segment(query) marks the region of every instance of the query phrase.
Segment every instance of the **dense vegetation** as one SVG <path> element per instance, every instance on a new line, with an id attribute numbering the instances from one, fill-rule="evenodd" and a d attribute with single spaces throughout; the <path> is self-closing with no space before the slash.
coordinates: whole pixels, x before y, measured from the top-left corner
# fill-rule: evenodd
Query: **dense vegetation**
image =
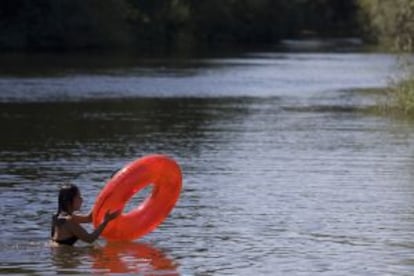
<path id="1" fill-rule="evenodd" d="M 131 47 L 145 49 L 183 48 L 229 44 L 254 44 L 273 43 L 287 37 L 296 37 L 306 34 L 321 36 L 346 36 L 355 35 L 358 31 L 356 16 L 357 10 L 357 0 L 186 0 L 46 0 L 39 1 L 23 0 L 1 0 L 0 5 L 0 49 L 34 50 Z"/>
<path id="2" fill-rule="evenodd" d="M 359 0 L 362 14 L 368 24 L 367 30 L 370 37 L 388 49 L 401 53 L 412 53 L 414 50 L 414 1 L 410 0 Z M 401 113 L 414 117 L 414 72 L 410 59 L 403 58 L 402 61 L 406 74 L 405 78 L 392 84 L 388 91 L 385 111 Z"/>
<path id="3" fill-rule="evenodd" d="M 372 38 L 386 47 L 400 52 L 404 51 L 412 52 L 414 49 L 414 1 L 410 0 L 359 0 L 359 4 L 361 8 L 361 12 L 368 24 L 366 29 Z"/>

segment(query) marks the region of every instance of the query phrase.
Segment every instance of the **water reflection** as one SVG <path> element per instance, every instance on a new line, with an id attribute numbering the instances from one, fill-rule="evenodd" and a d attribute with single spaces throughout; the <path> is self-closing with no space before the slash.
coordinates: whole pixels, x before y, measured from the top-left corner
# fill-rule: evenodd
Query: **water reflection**
<path id="1" fill-rule="evenodd" d="M 368 275 L 409 275 L 413 268 L 412 246 L 404 246 L 411 240 L 414 227 L 412 156 L 414 133 L 411 122 L 394 121 L 364 114 L 359 111 L 372 104 L 372 98 L 365 94 L 350 92 L 351 87 L 382 86 L 391 61 L 387 56 L 323 54 L 278 56 L 258 54 L 244 59 L 209 60 L 210 65 L 192 75 L 155 73 L 143 76 L 137 71 L 126 66 L 127 75 L 82 74 L 82 70 L 62 77 L 32 78 L 0 77 L 0 123 L 4 130 L 0 136 L 0 257 L 0 273 L 41 273 L 51 272 L 82 274 L 113 272 L 132 274 L 149 271 L 176 274 L 178 269 L 186 275 L 272 275 L 345 274 Z M 90 210 L 96 196 L 112 173 L 128 161 L 149 153 L 165 153 L 176 159 L 183 169 L 184 187 L 180 200 L 167 220 L 151 234 L 151 239 L 168 252 L 174 252 L 174 260 L 149 244 L 109 244 L 100 248 L 74 248 L 70 251 L 44 249 L 39 247 L 20 249 L 13 245 L 17 236 L 21 244 L 48 239 L 51 213 L 56 209 L 57 185 L 67 180 L 79 185 L 85 198 L 84 211 Z"/>
<path id="2" fill-rule="evenodd" d="M 92 249 L 91 247 L 83 247 L 61 246 L 50 246 L 51 250 L 52 260 L 54 266 L 57 272 L 69 271 L 74 272 L 76 271 L 79 272 L 82 270 L 81 266 L 85 266 L 85 256 L 89 256 L 88 255 Z"/>
<path id="3" fill-rule="evenodd" d="M 19 180 L 9 176 L 26 176 L 21 181 L 33 180 L 42 185 L 45 181 L 52 182 L 72 181 L 80 176 L 88 178 L 92 171 L 97 173 L 90 177 L 103 181 L 128 161 L 148 153 L 164 152 L 177 157 L 182 156 L 184 152 L 196 155 L 205 147 L 205 140 L 220 143 L 226 138 L 213 133 L 224 131 L 224 127 L 232 122 L 243 120 L 248 111 L 243 99 L 234 100 L 226 99 L 145 99 L 109 101 L 65 102 L 51 104 L 45 103 L 8 103 L 0 104 L 0 122 L 6 131 L 0 137 L 1 150 L 0 155 L 5 177 L 0 180 L 0 184 L 8 185 Z M 94 160 L 108 160 L 107 164 L 100 163 L 98 167 L 94 166 Z M 213 126 L 220 124 L 225 126 L 217 129 Z"/>
<path id="4" fill-rule="evenodd" d="M 104 272 L 117 273 L 152 273 L 163 272 L 162 275 L 180 275 L 177 271 L 178 264 L 159 249 L 155 248 L 154 246 L 147 243 L 121 242 L 123 243 L 107 243 L 104 247 L 91 251 L 91 254 L 93 261 L 92 269 Z"/>
<path id="5" fill-rule="evenodd" d="M 177 262 L 168 256 L 159 249 L 148 243 L 136 242 L 118 242 L 116 243 L 108 243 L 103 246 L 98 245 L 83 247 L 75 247 L 65 246 L 51 247 L 52 259 L 53 265 L 58 273 L 68 272 L 73 273 L 89 272 L 104 273 L 131 273 L 138 274 L 143 273 L 169 275 L 179 275 Z"/>
<path id="6" fill-rule="evenodd" d="M 130 57 L 111 60 L 109 56 L 93 58 L 66 57 L 62 60 L 55 57 L 38 57 L 33 60 L 15 57 L 8 61 L 0 53 L 0 64 L 5 65 L 0 71 L 0 102 L 19 102 L 111 99 L 145 97 L 179 98 L 188 97 L 256 97 L 295 96 L 308 97 L 322 91 L 343 90 L 358 88 L 384 87 L 391 71 L 397 71 L 395 58 L 391 55 L 377 54 L 345 54 L 341 53 L 321 54 L 308 53 L 298 54 L 264 52 L 229 58 L 214 58 L 152 61 L 150 62 Z M 44 60 L 51 60 L 55 62 L 44 63 Z"/>

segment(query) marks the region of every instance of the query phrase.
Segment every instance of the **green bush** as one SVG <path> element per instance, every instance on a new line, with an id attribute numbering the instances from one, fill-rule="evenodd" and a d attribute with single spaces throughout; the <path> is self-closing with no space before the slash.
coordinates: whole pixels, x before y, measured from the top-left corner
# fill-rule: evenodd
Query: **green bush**
<path id="1" fill-rule="evenodd" d="M 132 46 L 133 48 L 162 49 L 174 48 L 174 46 L 191 48 L 191 44 L 205 46 L 219 46 L 226 44 L 234 47 L 245 44 L 255 45 L 273 44 L 284 38 L 300 37 L 303 33 L 318 36 L 348 36 L 356 33 L 355 15 L 357 9 L 356 0 L 192 0 L 44 0 L 40 1 L 26 0 L 0 0 L 0 49 L 40 50 L 61 49 L 67 50 L 87 48 L 113 48 L 124 45 Z"/>
<path id="2" fill-rule="evenodd" d="M 359 0 L 360 12 L 362 19 L 362 23 L 366 25 L 366 29 L 372 37 L 386 47 L 399 52 L 412 52 L 414 49 L 414 1 L 410 0 Z"/>
<path id="3" fill-rule="evenodd" d="M 386 48 L 391 50 L 399 54 L 404 53 L 412 53 L 414 50 L 414 1 L 410 0 L 359 0 L 363 22 L 366 22 L 368 27 L 367 29 L 373 38 Z M 400 60 L 404 70 L 405 76 L 401 80 L 393 82 L 387 90 L 385 102 L 380 104 L 386 112 L 402 114 L 406 116 L 414 116 L 414 73 L 408 59 L 403 56 Z"/>
<path id="4" fill-rule="evenodd" d="M 391 86 L 387 91 L 387 97 L 388 99 L 386 109 L 388 112 L 400 114 L 411 117 L 414 116 L 414 75 L 408 78 L 398 82 Z"/>
<path id="5" fill-rule="evenodd" d="M 53 50 L 62 49 L 97 48 L 110 47 L 117 45 L 128 43 L 127 28 L 125 23 L 125 19 L 127 12 L 127 6 L 123 1 L 115 0 L 47 0 L 41 1 L 19 0 L 5 0 L 0 2 L 0 48 L 7 49 Z"/>

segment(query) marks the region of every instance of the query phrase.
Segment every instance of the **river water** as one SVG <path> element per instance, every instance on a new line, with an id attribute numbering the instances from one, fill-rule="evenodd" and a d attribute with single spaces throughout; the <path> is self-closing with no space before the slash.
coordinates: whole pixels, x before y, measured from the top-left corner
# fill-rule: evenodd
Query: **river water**
<path id="1" fill-rule="evenodd" d="M 170 58 L 146 59 L 133 56 L 108 57 L 96 55 L 70 55 L 2 56 L 0 83 L 0 121 L 2 130 L 0 141 L 0 274 L 62 274 L 117 273 L 163 275 L 414 275 L 414 128 L 412 122 L 374 115 L 362 111 L 375 103 L 375 96 L 357 89 L 384 87 L 397 67 L 395 58 L 391 55 L 353 52 L 307 53 L 286 53 L 267 51 L 226 56 L 179 59 Z M 168 154 L 181 165 L 183 172 L 183 189 L 179 202 L 165 222 L 156 230 L 138 241 L 112 244 L 101 239 L 92 246 L 78 242 L 74 248 L 52 248 L 48 246 L 50 218 L 56 208 L 58 187 L 66 181 L 79 185 L 84 198 L 83 211 L 88 211 L 105 182 L 113 172 L 134 159 L 152 153 Z"/>

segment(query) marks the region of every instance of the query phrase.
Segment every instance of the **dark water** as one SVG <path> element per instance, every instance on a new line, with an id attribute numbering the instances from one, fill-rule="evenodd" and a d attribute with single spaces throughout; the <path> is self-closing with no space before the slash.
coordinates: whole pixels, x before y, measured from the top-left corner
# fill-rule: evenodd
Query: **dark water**
<path id="1" fill-rule="evenodd" d="M 414 155 L 414 127 L 412 122 L 370 115 L 360 111 L 376 101 L 371 94 L 355 92 L 355 88 L 384 87 L 395 66 L 395 59 L 390 55 L 357 53 L 256 53 L 227 58 L 176 60 L 144 60 L 131 57 L 113 61 L 96 57 L 21 57 L 17 63 L 5 57 L 0 79 L 0 121 L 2 129 L 0 139 L 0 274 L 120 273 L 178 275 L 412 275 L 414 271 Z M 131 160 L 152 153 L 164 153 L 177 160 L 184 173 L 184 186 L 180 200 L 168 219 L 155 231 L 138 241 L 108 245 L 102 238 L 93 247 L 80 243 L 73 249 L 51 248 L 47 245 L 50 215 L 55 211 L 58 186 L 67 180 L 80 186 L 85 200 L 83 210 L 89 210 L 107 178 L 116 170 Z"/>

